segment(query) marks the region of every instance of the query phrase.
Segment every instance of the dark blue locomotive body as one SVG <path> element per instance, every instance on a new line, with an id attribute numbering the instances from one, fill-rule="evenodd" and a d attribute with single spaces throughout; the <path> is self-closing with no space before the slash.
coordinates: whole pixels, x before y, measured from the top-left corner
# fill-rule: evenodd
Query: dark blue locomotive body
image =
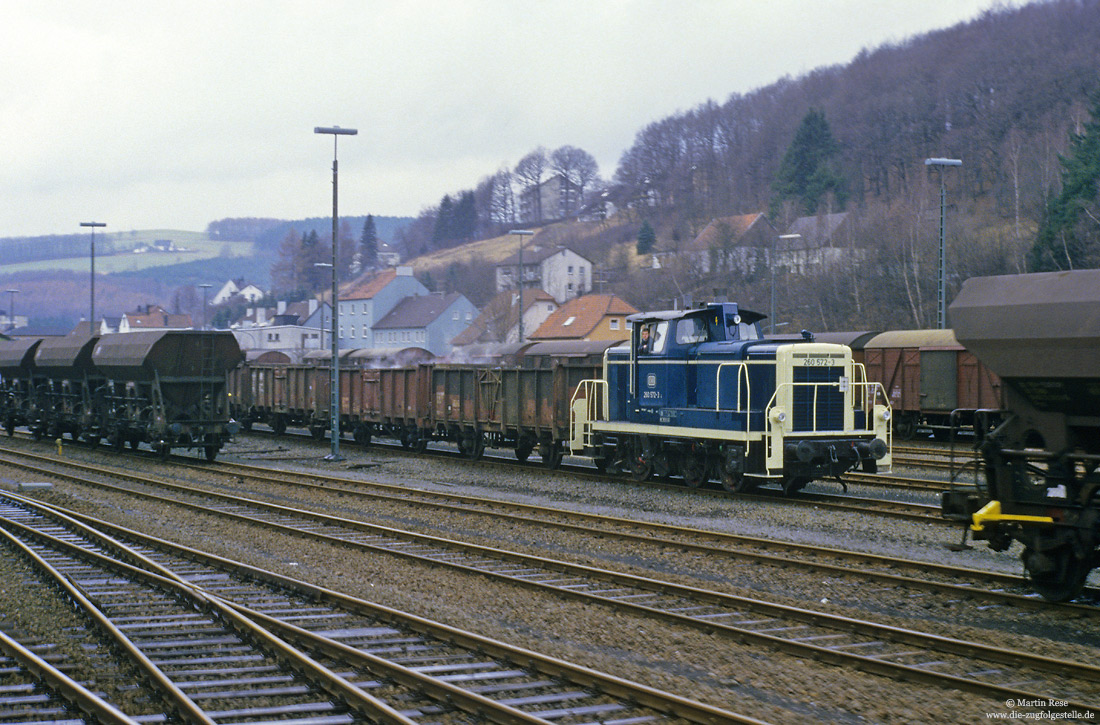
<path id="1" fill-rule="evenodd" d="M 607 351 L 603 381 L 595 381 L 580 390 L 572 408 L 577 426 L 571 445 L 574 451 L 582 449 L 597 460 L 628 467 L 639 479 L 652 474 L 679 473 L 692 485 L 716 476 L 729 490 L 747 490 L 774 479 L 789 493 L 822 476 L 836 476 L 857 466 L 872 471 L 889 464 L 889 407 L 881 386 L 867 382 L 862 366 L 854 364 L 846 346 L 812 342 L 810 336 L 799 342 L 779 342 L 762 339 L 757 324 L 762 316 L 725 302 L 693 310 L 634 314 L 632 344 Z"/>

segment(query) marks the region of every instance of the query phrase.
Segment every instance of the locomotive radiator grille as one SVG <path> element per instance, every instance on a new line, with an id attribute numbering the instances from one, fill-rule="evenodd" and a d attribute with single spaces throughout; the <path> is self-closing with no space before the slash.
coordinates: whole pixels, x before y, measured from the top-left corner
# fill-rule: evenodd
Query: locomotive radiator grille
<path id="1" fill-rule="evenodd" d="M 833 367 L 793 367 L 792 414 L 792 431 L 801 432 L 843 430 L 845 418 L 845 394 L 840 384 L 845 368 L 841 366 Z"/>

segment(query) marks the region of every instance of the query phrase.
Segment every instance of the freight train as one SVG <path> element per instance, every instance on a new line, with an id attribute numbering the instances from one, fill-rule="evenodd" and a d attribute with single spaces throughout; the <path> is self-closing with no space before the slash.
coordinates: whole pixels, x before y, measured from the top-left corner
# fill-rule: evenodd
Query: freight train
<path id="1" fill-rule="evenodd" d="M 632 339 L 625 345 L 615 342 L 555 342 L 513 347 L 494 364 L 424 362 L 396 367 L 364 368 L 347 364 L 354 353 L 343 351 L 338 418 L 340 429 L 362 444 L 377 436 L 396 438 L 409 447 L 421 449 L 431 440 L 452 441 L 464 455 L 477 459 L 487 447 L 512 449 L 521 461 L 537 450 L 545 466 L 556 467 L 566 453 L 589 457 L 598 469 L 625 472 L 640 481 L 655 475 L 677 475 L 693 488 L 714 479 L 731 491 L 749 491 L 764 483 L 776 483 L 789 495 L 818 478 L 835 477 L 855 468 L 873 472 L 890 467 L 890 406 L 883 387 L 869 380 L 847 346 L 814 341 L 809 332 L 799 341 L 766 340 L 757 325 L 762 316 L 728 303 L 715 303 L 696 309 L 636 314 L 630 317 Z M 310 365 L 243 365 L 230 375 L 232 411 L 245 428 L 261 421 L 280 433 L 289 426 L 307 427 L 320 438 L 330 426 L 330 369 L 319 358 Z M 639 350 L 641 330 L 651 333 L 648 349 Z"/>
<path id="2" fill-rule="evenodd" d="M 17 426 L 27 426 L 36 439 L 68 436 L 95 446 L 105 442 L 117 448 L 147 443 L 164 457 L 176 448 L 201 449 L 211 461 L 237 428 L 230 418 L 226 384 L 228 371 L 238 366 L 243 356 L 232 333 L 171 330 L 88 337 L 79 335 L 0 341 L 0 420 L 10 437 Z"/>
<path id="3" fill-rule="evenodd" d="M 943 493 L 943 515 L 962 523 L 977 540 L 986 540 L 994 550 L 1005 550 L 1016 540 L 1023 545 L 1021 557 L 1028 576 L 1039 594 L 1052 601 L 1065 601 L 1079 595 L 1090 572 L 1100 561 L 1100 284 L 1100 269 L 968 279 L 948 311 L 959 341 L 1002 380 L 1003 404 L 994 427 L 979 425 L 976 449 L 983 470 L 972 487 L 962 487 Z"/>

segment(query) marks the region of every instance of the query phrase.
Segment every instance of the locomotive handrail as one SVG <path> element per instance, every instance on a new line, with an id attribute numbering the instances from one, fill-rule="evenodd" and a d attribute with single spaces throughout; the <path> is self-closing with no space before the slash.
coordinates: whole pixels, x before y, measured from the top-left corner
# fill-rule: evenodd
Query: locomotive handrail
<path id="1" fill-rule="evenodd" d="M 585 417 L 580 435 L 580 441 L 582 448 L 590 446 L 592 438 L 592 421 L 605 419 L 600 414 L 607 411 L 607 404 L 608 388 L 606 380 L 592 379 L 587 379 L 579 382 L 570 400 L 569 411 L 569 429 L 571 433 L 577 430 L 577 420 L 576 401 L 583 398 L 585 406 Z M 572 440 L 577 440 L 576 435 L 571 435 Z"/>
<path id="2" fill-rule="evenodd" d="M 720 363 L 716 371 L 715 408 L 715 412 L 723 412 L 720 405 L 721 399 L 721 394 L 720 377 L 723 368 L 734 367 L 738 368 L 736 385 L 737 387 L 737 407 L 729 411 L 736 413 L 746 412 L 747 409 L 742 407 L 741 393 L 742 393 L 741 383 L 742 379 L 742 372 L 745 382 L 745 393 L 747 401 L 751 401 L 751 382 L 748 375 L 748 366 L 744 361 L 735 363 Z M 746 431 L 750 424 L 746 419 Z"/>

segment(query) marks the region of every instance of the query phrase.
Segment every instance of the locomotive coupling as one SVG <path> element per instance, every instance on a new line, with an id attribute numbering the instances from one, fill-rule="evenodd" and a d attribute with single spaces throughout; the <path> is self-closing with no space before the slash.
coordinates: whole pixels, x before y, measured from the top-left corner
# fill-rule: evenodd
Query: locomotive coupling
<path id="1" fill-rule="evenodd" d="M 855 442 L 820 439 L 804 439 L 797 442 L 787 442 L 784 448 L 787 459 L 796 459 L 803 463 L 811 463 L 818 460 L 827 460 L 835 462 L 838 454 L 846 448 L 853 450 L 859 460 L 868 459 L 880 460 L 888 454 L 888 448 L 885 442 L 878 437 L 872 440 Z"/>

